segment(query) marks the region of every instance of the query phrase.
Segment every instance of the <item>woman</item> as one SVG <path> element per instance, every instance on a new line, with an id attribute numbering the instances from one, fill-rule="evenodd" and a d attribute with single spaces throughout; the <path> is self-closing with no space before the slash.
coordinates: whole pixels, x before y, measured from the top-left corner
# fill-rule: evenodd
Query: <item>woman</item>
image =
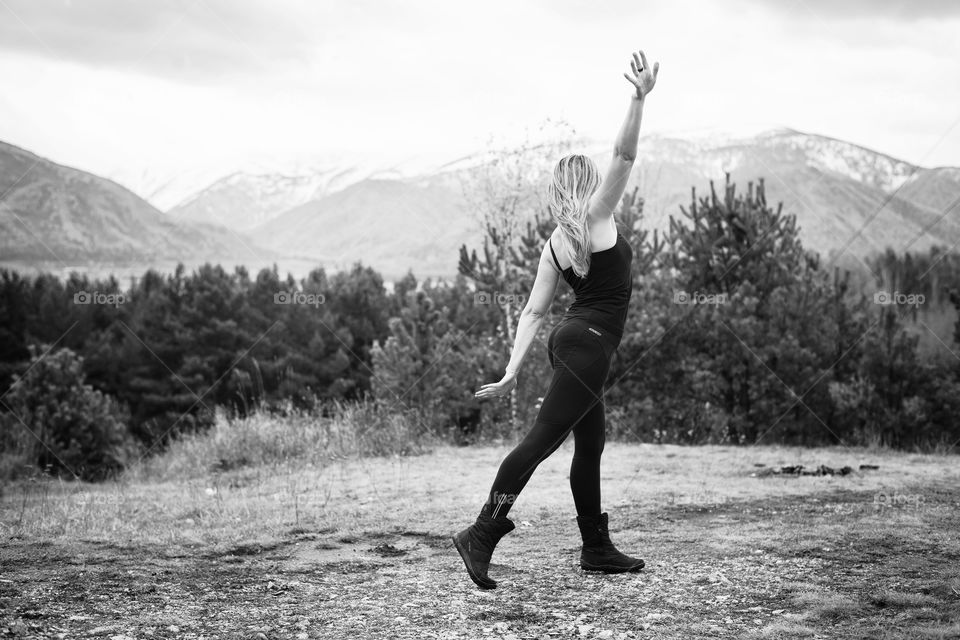
<path id="1" fill-rule="evenodd" d="M 559 160 L 549 190 L 550 210 L 558 225 L 542 251 L 532 292 L 518 322 L 514 347 L 502 380 L 481 386 L 476 398 L 498 397 L 510 393 L 516 385 L 516 374 L 550 307 L 560 276 L 574 289 L 575 299 L 548 338 L 548 355 L 554 374 L 532 429 L 502 462 L 487 499 L 475 523 L 452 537 L 471 579 L 482 589 L 496 588 L 496 582 L 487 576 L 491 555 L 498 541 L 515 527 L 506 515 L 537 466 L 560 446 L 572 430 L 575 438 L 575 449 L 570 472 L 570 481 L 583 543 L 579 565 L 585 570 L 613 573 L 641 570 L 645 561 L 621 554 L 609 539 L 607 514 L 600 509 L 600 461 L 605 439 L 603 389 L 612 356 L 622 336 L 631 290 L 632 248 L 616 227 L 613 214 L 621 198 L 635 160 L 644 99 L 655 85 L 660 63 L 649 66 L 642 50 L 631 59 L 631 74 L 623 74 L 636 90 L 617 139 L 610 167 L 602 183 L 596 165 L 587 156 L 571 155 Z"/>

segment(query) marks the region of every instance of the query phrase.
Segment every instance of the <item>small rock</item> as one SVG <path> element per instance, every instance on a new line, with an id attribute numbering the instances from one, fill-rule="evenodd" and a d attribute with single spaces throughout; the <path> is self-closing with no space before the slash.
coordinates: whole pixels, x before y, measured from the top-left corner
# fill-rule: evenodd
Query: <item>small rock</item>
<path id="1" fill-rule="evenodd" d="M 671 619 L 675 617 L 670 614 L 655 613 L 651 612 L 644 617 L 649 620 L 654 620 Z"/>

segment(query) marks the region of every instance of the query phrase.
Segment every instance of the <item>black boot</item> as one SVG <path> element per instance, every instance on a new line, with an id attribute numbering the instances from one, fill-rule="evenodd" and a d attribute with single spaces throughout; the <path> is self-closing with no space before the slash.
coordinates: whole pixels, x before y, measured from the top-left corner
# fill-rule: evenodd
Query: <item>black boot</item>
<path id="1" fill-rule="evenodd" d="M 583 540 L 580 563 L 581 568 L 588 571 L 600 571 L 606 573 L 621 573 L 641 570 L 645 565 L 644 560 L 630 557 L 618 551 L 610 539 L 608 529 L 608 513 L 603 513 L 598 516 L 588 517 L 578 517 L 577 520 Z"/>
<path id="2" fill-rule="evenodd" d="M 492 518 L 489 514 L 489 509 L 485 507 L 474 524 L 455 535 L 452 540 L 464 563 L 470 577 L 476 585 L 482 589 L 492 589 L 496 588 L 497 583 L 487 576 L 490 559 L 496 545 L 503 536 L 513 530 L 515 526 L 513 522 L 506 518 Z"/>

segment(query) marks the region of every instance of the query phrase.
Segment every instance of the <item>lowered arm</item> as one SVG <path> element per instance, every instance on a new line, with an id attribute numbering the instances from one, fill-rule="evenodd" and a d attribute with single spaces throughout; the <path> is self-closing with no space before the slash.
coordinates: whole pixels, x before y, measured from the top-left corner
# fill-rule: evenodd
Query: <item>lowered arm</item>
<path id="1" fill-rule="evenodd" d="M 545 243 L 539 260 L 537 274 L 528 299 L 518 321 L 512 352 L 503 377 L 499 382 L 484 385 L 475 393 L 475 397 L 482 398 L 506 395 L 516 386 L 516 377 L 533 341 L 540 330 L 554 297 L 560 276 L 559 272 L 553 263 L 548 244 Z"/>

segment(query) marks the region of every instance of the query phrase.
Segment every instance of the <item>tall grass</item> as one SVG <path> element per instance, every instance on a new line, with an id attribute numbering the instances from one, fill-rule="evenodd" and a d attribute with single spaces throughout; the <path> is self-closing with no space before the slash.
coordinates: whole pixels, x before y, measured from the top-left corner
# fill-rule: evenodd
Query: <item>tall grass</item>
<path id="1" fill-rule="evenodd" d="M 267 467 L 294 464 L 321 464 L 326 461 L 354 457 L 374 456 L 415 455 L 427 452 L 435 444 L 434 439 L 411 414 L 395 411 L 387 412 L 382 405 L 370 400 L 353 402 L 335 401 L 314 412 L 291 411 L 282 416 L 260 410 L 244 418 L 230 418 L 219 412 L 211 430 L 176 438 L 162 454 L 142 460 L 125 474 L 129 478 L 161 480 L 204 476 L 213 473 L 248 467 Z"/>

